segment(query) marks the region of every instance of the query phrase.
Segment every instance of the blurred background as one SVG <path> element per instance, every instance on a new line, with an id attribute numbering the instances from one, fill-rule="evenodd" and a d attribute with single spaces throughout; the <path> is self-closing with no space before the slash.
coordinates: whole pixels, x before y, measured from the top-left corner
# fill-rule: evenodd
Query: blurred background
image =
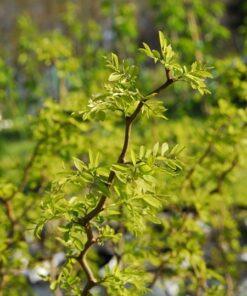
<path id="1" fill-rule="evenodd" d="M 123 58 L 137 59 L 138 48 L 145 42 L 149 43 L 152 47 L 157 48 L 158 44 L 157 35 L 158 30 L 162 30 L 171 41 L 185 62 L 192 62 L 194 57 L 213 65 L 217 59 L 227 63 L 227 58 L 236 56 L 244 58 L 244 54 L 246 47 L 246 2 L 239 0 L 234 1 L 228 0 L 216 1 L 172 0 L 116 1 L 105 0 L 83 1 L 12 1 L 10 6 L 9 1 L 1 0 L 0 5 L 1 25 L 0 23 L 1 41 L 1 116 L 5 119 L 14 114 L 19 117 L 23 112 L 35 112 L 45 98 L 50 96 L 56 99 L 69 89 L 81 86 L 87 94 L 92 93 L 97 87 L 98 82 L 91 81 L 95 72 L 100 73 L 100 67 L 104 67 L 103 56 L 110 51 L 116 52 Z M 202 105 L 187 99 L 175 108 L 201 111 Z M 78 71 L 79 76 L 72 78 L 74 84 L 63 75 L 63 71 L 73 72 Z M 241 61 L 234 63 L 239 71 Z M 143 66 L 152 67 L 151 63 Z M 6 100 L 6 91 L 9 96 Z M 238 98 L 239 104 L 242 98 Z"/>
<path id="2" fill-rule="evenodd" d="M 208 240 L 215 252 L 206 255 L 214 260 L 214 269 L 223 274 L 225 269 L 230 277 L 228 295 L 247 295 L 246 264 L 247 260 L 246 243 L 246 173 L 246 150 L 244 137 L 243 110 L 246 106 L 247 90 L 246 69 L 247 2 L 242 0 L 82 0 L 74 1 L 62 0 L 0 0 L 0 175 L 2 190 L 19 184 L 20 194 L 16 202 L 16 214 L 24 219 L 17 228 L 16 241 L 20 240 L 20 234 L 32 220 L 39 216 L 38 204 L 53 178 L 61 168 L 61 162 L 68 164 L 73 156 L 80 155 L 92 146 L 114 159 L 109 140 L 122 136 L 121 126 L 117 121 L 116 130 L 107 122 L 95 125 L 92 129 L 78 118 L 71 118 L 71 112 L 80 111 L 92 94 L 100 92 L 109 72 L 105 67 L 105 56 L 112 52 L 117 53 L 121 58 L 130 60 L 140 67 L 139 83 L 145 93 L 164 82 L 164 71 L 140 54 L 139 49 L 145 41 L 152 48 L 158 48 L 158 30 L 162 30 L 178 53 L 183 64 L 190 64 L 195 58 L 212 66 L 214 79 L 208 83 L 212 94 L 203 97 L 190 91 L 186 85 L 180 85 L 167 92 L 165 101 L 166 115 L 169 119 L 164 130 L 163 123 L 152 121 L 152 130 L 148 131 L 148 123 L 144 122 L 136 131 L 136 144 L 143 140 L 155 142 L 161 138 L 188 147 L 186 162 L 190 165 L 202 154 L 210 138 L 215 137 L 219 143 L 207 163 L 198 163 L 198 171 L 193 176 L 201 191 L 208 192 L 227 169 L 233 167 L 226 175 L 226 190 L 222 192 L 225 209 L 217 199 L 208 211 L 211 215 L 210 228 L 218 230 Z M 62 248 L 55 248 L 44 235 L 41 245 L 27 235 L 28 248 L 18 245 L 27 261 L 14 263 L 14 268 L 23 270 L 29 286 L 33 286 L 38 295 L 50 295 L 49 289 L 37 274 L 47 269 L 36 266 L 37 261 L 48 262 L 51 254 L 56 254 L 55 261 L 59 263 Z M 24 284 L 24 280 L 10 271 L 11 275 L 6 290 L 11 295 L 19 295 L 13 287 L 14 283 Z M 176 287 L 169 285 L 157 290 L 153 295 L 178 295 Z M 222 133 L 222 138 L 214 134 L 218 126 L 222 126 L 222 122 L 227 122 L 227 128 Z M 31 197 L 21 211 L 19 206 L 25 196 Z M 44 259 L 41 255 L 42 247 L 48 250 Z M 8 223 L 3 210 L 2 217 L 4 223 Z M 204 173 L 207 183 L 199 178 Z M 215 237 L 219 238 L 220 243 L 214 245 Z M 108 253 L 101 249 L 104 259 Z M 101 124 L 107 132 L 102 133 Z M 238 166 L 233 165 L 238 157 Z M 26 174 L 32 165 L 31 174 Z M 185 203 L 194 203 L 183 198 Z M 12 255 L 16 246 L 7 255 Z M 212 210 L 218 207 L 217 214 Z"/>

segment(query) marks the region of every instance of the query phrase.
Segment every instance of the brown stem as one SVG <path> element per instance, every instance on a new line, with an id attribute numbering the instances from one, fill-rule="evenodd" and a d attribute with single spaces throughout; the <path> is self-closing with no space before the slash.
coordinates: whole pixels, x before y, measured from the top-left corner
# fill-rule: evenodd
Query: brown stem
<path id="1" fill-rule="evenodd" d="M 144 104 L 147 100 L 147 99 L 140 101 L 137 106 L 133 113 L 125 118 L 125 133 L 123 147 L 117 162 L 118 164 L 124 163 L 124 159 L 128 148 L 129 142 L 132 123 L 140 112 Z M 96 216 L 104 209 L 104 205 L 107 197 L 103 195 L 94 209 L 90 212 L 80 221 L 82 225 L 86 225 L 89 222 Z M 163 84 L 159 87 L 148 94 L 148 96 L 152 94 L 156 94 L 160 92 L 165 89 L 175 81 L 176 80 L 174 80 L 170 78 Z M 110 172 L 107 182 L 109 188 L 110 187 L 113 181 L 115 176 L 115 172 L 111 171 Z"/>
<path id="2" fill-rule="evenodd" d="M 23 176 L 19 186 L 18 187 L 18 192 L 23 191 L 26 184 L 29 172 L 38 154 L 40 147 L 43 142 L 43 138 L 42 140 L 38 141 L 35 146 L 32 154 L 29 160 L 24 169 Z"/>
<path id="3" fill-rule="evenodd" d="M 153 289 L 153 287 L 161 275 L 164 268 L 165 263 L 163 260 L 154 272 L 153 278 L 151 282 L 148 287 L 151 289 L 152 287 Z"/>
<path id="4" fill-rule="evenodd" d="M 96 285 L 97 281 L 94 276 L 92 271 L 89 266 L 86 259 L 87 254 L 89 249 L 96 241 L 94 238 L 92 229 L 90 224 L 85 225 L 85 229 L 87 237 L 87 241 L 84 247 L 84 248 L 76 259 L 78 261 L 85 273 L 87 278 L 87 283 L 82 292 L 82 296 L 87 296 L 89 291 L 92 287 Z"/>
<path id="5" fill-rule="evenodd" d="M 8 243 L 8 247 L 10 243 L 11 245 L 11 238 L 13 238 L 14 234 L 14 233 L 16 222 L 11 205 L 9 200 L 6 200 L 0 197 L 0 204 L 2 204 L 5 210 L 6 215 L 8 218 L 10 225 L 10 229 L 8 235 L 9 242 Z"/>
<path id="6" fill-rule="evenodd" d="M 229 167 L 222 172 L 218 177 L 217 183 L 216 187 L 212 190 L 211 189 L 210 194 L 218 193 L 221 192 L 222 185 L 225 179 L 230 172 L 234 169 L 238 162 L 238 155 L 236 155 L 232 161 Z"/>
<path id="7" fill-rule="evenodd" d="M 91 226 L 90 221 L 100 213 L 104 208 L 107 197 L 106 195 L 102 195 L 98 203 L 95 208 L 88 213 L 85 217 L 79 220 L 80 224 L 85 227 L 87 236 L 87 241 L 84 248 L 81 252 L 77 259 L 85 273 L 87 277 L 87 283 L 82 292 L 82 296 L 87 296 L 91 288 L 97 285 L 97 282 L 86 260 L 86 255 L 89 249 L 95 242 L 93 235 Z M 141 111 L 144 104 L 148 99 L 145 99 L 141 101 L 140 100 L 137 106 L 133 113 L 129 116 L 125 116 L 125 131 L 124 140 L 121 152 L 118 158 L 117 163 L 121 164 L 124 163 L 129 144 L 131 131 L 131 127 L 133 122 Z M 167 81 L 159 87 L 148 94 L 147 96 L 154 94 L 158 94 L 161 91 L 165 89 L 175 81 L 174 79 L 170 78 L 170 71 L 166 69 Z M 115 177 L 115 172 L 111 170 L 108 177 L 107 184 L 108 188 L 110 188 Z"/>
<path id="8" fill-rule="evenodd" d="M 6 249 L 7 249 L 11 248 L 14 243 L 15 245 L 15 239 L 14 237 L 17 224 L 17 220 L 14 215 L 11 203 L 11 201 L 15 196 L 18 192 L 22 192 L 26 184 L 28 177 L 29 172 L 35 160 L 39 150 L 40 146 L 43 141 L 44 140 L 40 140 L 36 145 L 30 159 L 24 169 L 23 174 L 21 181 L 19 185 L 8 198 L 7 200 L 1 197 L 0 198 L 0 204 L 2 204 L 5 210 L 5 212 L 10 224 L 10 227 L 8 235 L 8 240 L 6 245 Z M 1 270 L 0 275 L 0 290 L 3 289 L 3 284 L 4 286 L 3 279 L 4 275 Z M 20 232 L 20 236 L 19 234 L 18 240 L 25 240 L 23 233 Z M 1 269 L 2 268 L 2 264 L 1 263 L 0 268 Z"/>
<path id="9" fill-rule="evenodd" d="M 214 142 L 210 141 L 207 146 L 204 152 L 201 156 L 191 168 L 187 173 L 183 182 L 181 186 L 181 190 L 185 189 L 186 183 L 191 182 L 192 177 L 198 165 L 201 165 L 209 154 L 211 153 L 213 145 L 213 143 Z"/>
<path id="10" fill-rule="evenodd" d="M 40 147 L 41 145 L 44 141 L 44 139 L 42 139 L 38 141 L 35 146 L 32 154 L 28 162 L 24 168 L 23 173 L 19 186 L 14 190 L 12 194 L 8 199 L 9 200 L 13 199 L 18 192 L 23 192 L 24 189 L 26 185 L 28 178 L 29 173 L 36 158 L 39 152 Z"/>
<path id="11" fill-rule="evenodd" d="M 4 199 L 0 197 L 0 204 L 2 204 L 5 210 L 5 212 L 10 224 L 10 228 L 7 237 L 7 242 L 5 246 L 5 249 L 9 249 L 12 245 L 14 242 L 14 237 L 16 222 L 15 217 L 14 217 L 11 205 L 9 201 Z M 0 291 L 2 291 L 4 290 L 4 283 L 5 275 L 3 271 L 3 262 L 4 261 L 0 262 Z M 2 295 L 1 292 L 0 293 L 0 295 Z"/>

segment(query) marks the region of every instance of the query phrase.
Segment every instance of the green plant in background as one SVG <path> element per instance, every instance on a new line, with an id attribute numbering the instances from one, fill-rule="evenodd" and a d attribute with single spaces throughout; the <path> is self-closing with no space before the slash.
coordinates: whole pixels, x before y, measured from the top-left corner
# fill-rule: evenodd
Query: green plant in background
<path id="1" fill-rule="evenodd" d="M 154 16 L 158 28 L 166 28 L 167 35 L 173 40 L 174 47 L 181 52 L 184 60 L 189 63 L 192 61 L 195 55 L 198 61 L 206 61 L 216 68 L 220 62 L 217 57 L 219 50 L 224 42 L 229 38 L 230 34 L 229 30 L 224 26 L 221 23 L 226 8 L 224 4 L 220 1 L 182 0 L 176 1 L 176 5 L 174 7 L 174 1 L 168 1 L 150 0 L 150 6 L 156 9 Z M 183 100 L 183 106 L 180 111 L 179 109 L 181 105 L 177 106 L 173 104 L 174 99 L 168 105 L 169 108 L 177 108 L 176 112 L 195 113 L 201 112 L 202 115 L 208 112 L 208 101 L 210 100 L 214 103 L 219 99 L 214 95 L 202 97 L 196 96 L 189 98 L 189 92 L 186 88 L 182 87 L 178 89 L 176 94 Z"/>
<path id="2" fill-rule="evenodd" d="M 215 41 L 222 40 L 229 37 L 229 32 L 225 26 L 221 25 L 220 21 L 224 14 L 225 6 L 221 1 L 184 0 L 176 1 L 176 5 L 174 5 L 174 1 L 167 0 L 169 1 L 164 2 L 157 0 L 150 0 L 150 4 L 155 8 L 155 16 L 157 19 L 158 26 L 166 26 L 168 35 L 174 40 L 174 44 L 181 50 L 186 60 L 190 61 L 195 53 L 198 60 L 202 61 L 203 58 L 212 58 L 212 52 L 216 51 L 215 44 L 221 44 Z M 165 19 L 165 24 L 163 23 Z"/>
<path id="3" fill-rule="evenodd" d="M 162 34 L 159 34 L 160 50 L 153 50 L 145 43 L 141 51 L 157 65 L 153 70 L 142 56 L 137 53 L 137 34 L 135 14 L 141 10 L 138 3 L 103 1 L 100 5 L 100 20 L 81 21 L 77 4 L 69 2 L 59 21 L 59 29 L 41 32 L 29 17 L 23 16 L 19 19 L 18 52 L 17 64 L 10 67 L 8 59 L 0 64 L 1 105 L 3 118 L 0 122 L 1 137 L 0 186 L 0 295 L 29 295 L 33 293 L 25 272 L 43 270 L 43 279 L 49 281 L 54 294 L 133 295 L 149 294 L 157 288 L 167 291 L 170 282 L 175 285 L 179 295 L 236 295 L 244 266 L 239 258 L 243 250 L 243 232 L 246 209 L 245 193 L 246 155 L 245 129 L 246 125 L 245 96 L 245 65 L 241 56 L 227 57 L 221 60 L 216 58 L 218 49 L 210 46 L 212 40 L 220 39 L 219 49 L 229 33 L 219 22 L 223 9 L 223 4 L 197 1 L 170 3 L 165 7 L 156 0 L 154 14 L 159 16 L 154 23 L 158 26 L 166 19 L 166 35 L 171 36 L 181 58 L 177 56 Z M 209 83 L 211 95 L 205 81 L 210 76 L 209 69 L 197 61 L 186 67 L 179 62 L 190 64 L 194 55 L 200 60 L 209 61 L 213 66 L 214 79 Z M 193 17 L 197 22 L 196 27 L 203 42 L 194 41 Z M 107 67 L 104 58 L 109 49 L 117 51 L 106 59 Z M 58 254 L 66 254 L 62 262 L 56 263 Z M 158 99 L 165 88 L 166 94 L 164 101 Z M 101 254 L 102 250 L 110 256 L 110 262 Z M 132 59 L 120 62 L 127 54 Z M 31 121 L 26 118 L 31 113 L 35 114 Z M 5 128 L 5 118 L 10 127 Z M 175 7 L 179 13 L 171 13 Z M 160 82 L 160 87 L 151 89 Z M 165 122 L 166 116 L 173 119 Z"/>
<path id="4" fill-rule="evenodd" d="M 107 32 L 109 35 L 110 43 L 113 49 L 118 51 L 122 55 L 126 54 L 130 55 L 131 53 L 134 58 L 138 48 L 136 42 L 138 33 L 137 28 L 138 27 L 137 20 L 137 8 L 135 2 L 128 2 L 121 0 L 114 1 L 104 0 L 101 5 L 102 9 L 102 13 L 104 17 L 108 20 Z M 123 44 L 128 44 L 128 47 L 124 47 Z"/>

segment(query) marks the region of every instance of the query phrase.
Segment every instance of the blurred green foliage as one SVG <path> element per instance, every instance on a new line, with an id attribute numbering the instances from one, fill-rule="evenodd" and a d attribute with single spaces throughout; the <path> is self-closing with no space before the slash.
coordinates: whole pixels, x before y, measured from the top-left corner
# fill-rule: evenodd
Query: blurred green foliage
<path id="1" fill-rule="evenodd" d="M 27 13 L 17 17 L 16 57 L 3 48 L 0 59 L 0 269 L 0 295 L 29 295 L 33 293 L 26 272 L 48 263 L 42 279 L 49 282 L 54 295 L 132 295 L 149 295 L 154 287 L 164 289 L 168 282 L 177 284 L 179 295 L 237 295 L 245 265 L 240 256 L 246 251 L 246 198 L 245 178 L 247 173 L 246 162 L 246 95 L 247 91 L 244 35 L 244 24 L 240 25 L 238 37 L 244 45 L 238 51 L 234 48 L 232 31 L 221 22 L 227 8 L 222 1 L 189 0 L 169 1 L 113 1 L 96 1 L 98 18 L 88 16 L 83 22 L 79 13 L 80 3 L 66 0 L 66 9 L 59 16 L 58 27 L 43 31 Z M 153 35 L 141 37 L 146 16 Z M 55 263 L 54 256 L 60 252 L 64 254 L 63 263 Z M 103 197 L 104 202 L 101 209 L 87 220 L 88 215 L 97 208 Z M 109 263 L 100 252 L 101 248 L 112 257 Z M 132 121 L 132 117 L 141 102 L 141 107 Z M 139 51 L 143 40 L 145 45 Z"/>

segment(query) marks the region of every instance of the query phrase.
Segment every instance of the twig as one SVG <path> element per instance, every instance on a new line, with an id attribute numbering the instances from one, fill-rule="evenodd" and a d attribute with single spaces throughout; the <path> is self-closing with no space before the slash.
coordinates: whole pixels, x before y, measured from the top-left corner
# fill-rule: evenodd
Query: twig
<path id="1" fill-rule="evenodd" d="M 40 147 L 44 140 L 45 139 L 42 139 L 38 141 L 35 146 L 32 154 L 29 160 L 24 169 L 23 175 L 19 186 L 18 187 L 17 192 L 23 191 L 25 187 L 27 181 L 28 175 L 33 164 L 38 154 Z"/>
<path id="2" fill-rule="evenodd" d="M 87 283 L 82 292 L 82 296 L 86 296 L 88 295 L 88 291 L 94 286 L 96 285 L 97 281 L 94 276 L 92 271 L 89 266 L 86 260 L 86 256 L 89 249 L 96 241 L 93 235 L 93 232 L 90 224 L 85 225 L 85 229 L 87 237 L 87 241 L 85 245 L 83 250 L 81 251 L 80 255 L 76 258 L 79 263 L 84 271 L 86 275 L 87 279 Z"/>
<path id="3" fill-rule="evenodd" d="M 79 220 L 80 224 L 85 227 L 87 235 L 87 241 L 84 248 L 79 255 L 77 259 L 85 273 L 87 277 L 87 283 L 82 292 L 82 296 L 87 296 L 91 288 L 97 285 L 97 282 L 94 276 L 92 271 L 87 263 L 86 259 L 86 255 L 89 249 L 96 241 L 93 235 L 91 226 L 90 221 L 95 217 L 102 211 L 104 210 L 105 204 L 107 197 L 106 195 L 102 195 L 98 203 L 95 208 L 88 213 L 85 217 Z M 137 106 L 133 113 L 129 116 L 125 116 L 125 130 L 123 146 L 117 162 L 119 165 L 124 163 L 129 144 L 131 131 L 131 127 L 133 122 L 141 111 L 144 104 L 148 99 L 145 99 L 141 101 L 140 100 Z M 169 70 L 166 70 L 166 74 L 167 78 L 166 82 L 159 87 L 148 94 L 147 96 L 154 94 L 158 94 L 160 92 L 165 89 L 175 81 L 175 80 L 171 78 Z M 110 188 L 112 184 L 115 177 L 115 172 L 111 170 L 108 177 L 107 184 L 108 188 Z"/>
<path id="4" fill-rule="evenodd" d="M 191 168 L 187 173 L 185 177 L 183 184 L 182 182 L 181 190 L 183 190 L 187 182 L 191 182 L 191 179 L 194 173 L 197 166 L 202 164 L 206 158 L 211 152 L 212 151 L 213 143 L 214 142 L 210 141 L 207 146 L 204 152 L 201 156 Z"/>
<path id="5" fill-rule="evenodd" d="M 15 245 L 15 241 L 14 237 L 15 233 L 15 229 L 17 225 L 17 220 L 14 215 L 11 204 L 11 200 L 15 197 L 18 192 L 23 192 L 24 189 L 28 178 L 28 175 L 33 164 L 38 154 L 40 146 L 44 140 L 40 140 L 35 146 L 34 150 L 27 164 L 24 169 L 23 174 L 21 181 L 19 185 L 7 199 L 0 197 L 0 204 L 2 204 L 5 210 L 5 212 L 10 224 L 10 229 L 7 237 L 8 239 L 7 243 L 5 248 L 7 249 L 11 248 L 14 243 Z M 4 275 L 3 271 L 0 271 L 0 286 L 1 290 L 3 289 Z M 24 241 L 25 239 L 23 234 L 20 230 L 19 235 L 19 239 L 20 239 Z M 2 269 L 2 265 L 1 263 L 0 268 L 1 269 Z"/>
<path id="6" fill-rule="evenodd" d="M 233 159 L 229 167 L 222 172 L 218 177 L 217 183 L 216 187 L 212 190 L 211 189 L 210 194 L 218 193 L 221 192 L 222 185 L 225 179 L 230 172 L 234 169 L 238 162 L 238 155 L 236 155 Z"/>
<path id="7" fill-rule="evenodd" d="M 153 289 L 153 287 L 159 278 L 164 268 L 164 266 L 165 262 L 163 260 L 154 272 L 153 278 L 151 282 L 148 287 L 151 289 L 152 287 Z"/>

